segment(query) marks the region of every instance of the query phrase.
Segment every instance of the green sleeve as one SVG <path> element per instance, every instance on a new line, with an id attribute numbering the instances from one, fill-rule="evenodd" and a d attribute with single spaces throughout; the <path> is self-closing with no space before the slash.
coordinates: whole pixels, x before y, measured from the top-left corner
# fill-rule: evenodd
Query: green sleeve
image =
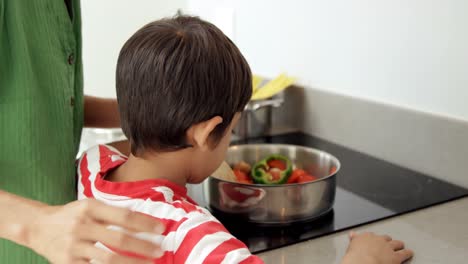
<path id="1" fill-rule="evenodd" d="M 4 0 L 0 0 L 0 38 L 2 33 L 3 35 L 3 21 L 4 5 Z"/>
<path id="2" fill-rule="evenodd" d="M 6 67 L 2 65 L 6 64 L 5 63 L 5 60 L 3 52 L 4 52 L 1 48 L 4 44 L 3 42 L 3 38 L 5 38 L 5 31 L 3 27 L 4 21 L 4 0 L 0 0 L 0 77 L 5 75 L 3 67 Z"/>
<path id="3" fill-rule="evenodd" d="M 5 31 L 3 27 L 4 23 L 4 4 L 4 0 L 0 0 L 0 42 L 4 37 Z"/>

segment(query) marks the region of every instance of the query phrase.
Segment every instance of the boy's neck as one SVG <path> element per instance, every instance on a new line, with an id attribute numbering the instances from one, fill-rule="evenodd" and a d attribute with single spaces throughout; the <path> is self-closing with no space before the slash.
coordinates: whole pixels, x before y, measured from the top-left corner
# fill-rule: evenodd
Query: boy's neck
<path id="1" fill-rule="evenodd" d="M 144 155 L 141 157 L 137 157 L 131 154 L 126 162 L 124 163 L 106 177 L 107 180 L 115 182 L 131 182 L 152 179 L 165 179 L 184 187 L 190 176 L 190 170 L 188 164 L 190 164 L 189 155 L 183 151 L 179 151 Z"/>

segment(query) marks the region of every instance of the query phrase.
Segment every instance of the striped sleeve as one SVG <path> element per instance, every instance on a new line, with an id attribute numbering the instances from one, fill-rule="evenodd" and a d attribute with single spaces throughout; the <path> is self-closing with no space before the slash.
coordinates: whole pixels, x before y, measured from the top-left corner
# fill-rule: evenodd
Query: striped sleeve
<path id="1" fill-rule="evenodd" d="M 233 236 L 211 215 L 197 214 L 186 219 L 179 227 L 175 236 L 176 240 L 180 237 L 181 241 L 175 241 L 179 245 L 177 249 L 174 253 L 174 263 L 192 263 L 190 264 L 215 263 L 233 264 L 236 263 L 264 263 L 259 257 L 252 255 L 244 244 Z"/>

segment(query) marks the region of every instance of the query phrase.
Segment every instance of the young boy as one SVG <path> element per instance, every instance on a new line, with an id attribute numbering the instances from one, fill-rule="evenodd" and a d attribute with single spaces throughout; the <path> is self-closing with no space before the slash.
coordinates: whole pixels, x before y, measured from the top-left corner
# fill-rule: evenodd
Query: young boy
<path id="1" fill-rule="evenodd" d="M 120 53 L 117 66 L 116 86 L 123 131 L 130 141 L 131 153 L 128 158 L 112 147 L 102 145 L 93 148 L 84 153 L 79 163 L 79 182 L 78 191 L 79 199 L 94 198 L 113 205 L 125 207 L 149 215 L 162 221 L 167 228 L 160 239 L 162 252 L 155 254 L 154 263 L 263 263 L 261 259 L 251 254 L 244 244 L 231 235 L 215 217 L 188 197 L 185 185 L 189 183 L 200 183 L 210 175 L 223 161 L 230 141 L 231 133 L 252 93 L 252 83 L 249 65 L 235 45 L 214 25 L 194 17 L 181 16 L 170 19 L 164 19 L 148 24 L 134 34 L 126 43 Z M 373 260 L 386 260 L 390 263 L 400 263 L 411 256 L 411 252 L 404 250 L 402 243 L 383 236 L 366 234 L 354 236 L 343 263 L 377 263 Z M 110 245 L 101 245 L 111 250 L 119 251 Z M 138 256 L 138 246 L 133 254 Z"/>

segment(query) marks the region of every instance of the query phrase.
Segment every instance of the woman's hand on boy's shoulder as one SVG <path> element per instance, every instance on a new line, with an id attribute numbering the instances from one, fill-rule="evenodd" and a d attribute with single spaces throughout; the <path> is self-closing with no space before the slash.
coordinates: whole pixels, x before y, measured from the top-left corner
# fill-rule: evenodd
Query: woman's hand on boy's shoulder
<path id="1" fill-rule="evenodd" d="M 405 246 L 403 242 L 398 240 L 393 240 L 389 235 L 379 235 L 369 232 L 358 234 L 352 232 L 350 235 L 350 244 L 346 254 L 341 264 L 400 264 L 408 260 L 413 256 L 413 252 L 409 249 L 405 249 Z"/>
<path id="2" fill-rule="evenodd" d="M 100 263 L 152 263 L 151 261 L 133 258 L 112 253 L 107 250 L 99 248 L 94 245 L 98 241 L 107 246 L 128 252 L 132 252 L 150 258 L 155 258 L 161 256 L 162 252 L 159 245 L 134 237 L 131 233 L 144 232 L 155 234 L 161 234 L 164 230 L 163 225 L 152 218 L 141 213 L 131 211 L 127 209 L 110 206 L 93 199 L 76 201 L 63 206 L 44 206 L 36 216 L 31 225 L 26 228 L 26 234 L 28 238 L 27 245 L 53 263 L 87 263 L 91 260 L 96 260 Z M 108 226 L 119 226 L 128 232 L 117 231 L 109 229 Z"/>

